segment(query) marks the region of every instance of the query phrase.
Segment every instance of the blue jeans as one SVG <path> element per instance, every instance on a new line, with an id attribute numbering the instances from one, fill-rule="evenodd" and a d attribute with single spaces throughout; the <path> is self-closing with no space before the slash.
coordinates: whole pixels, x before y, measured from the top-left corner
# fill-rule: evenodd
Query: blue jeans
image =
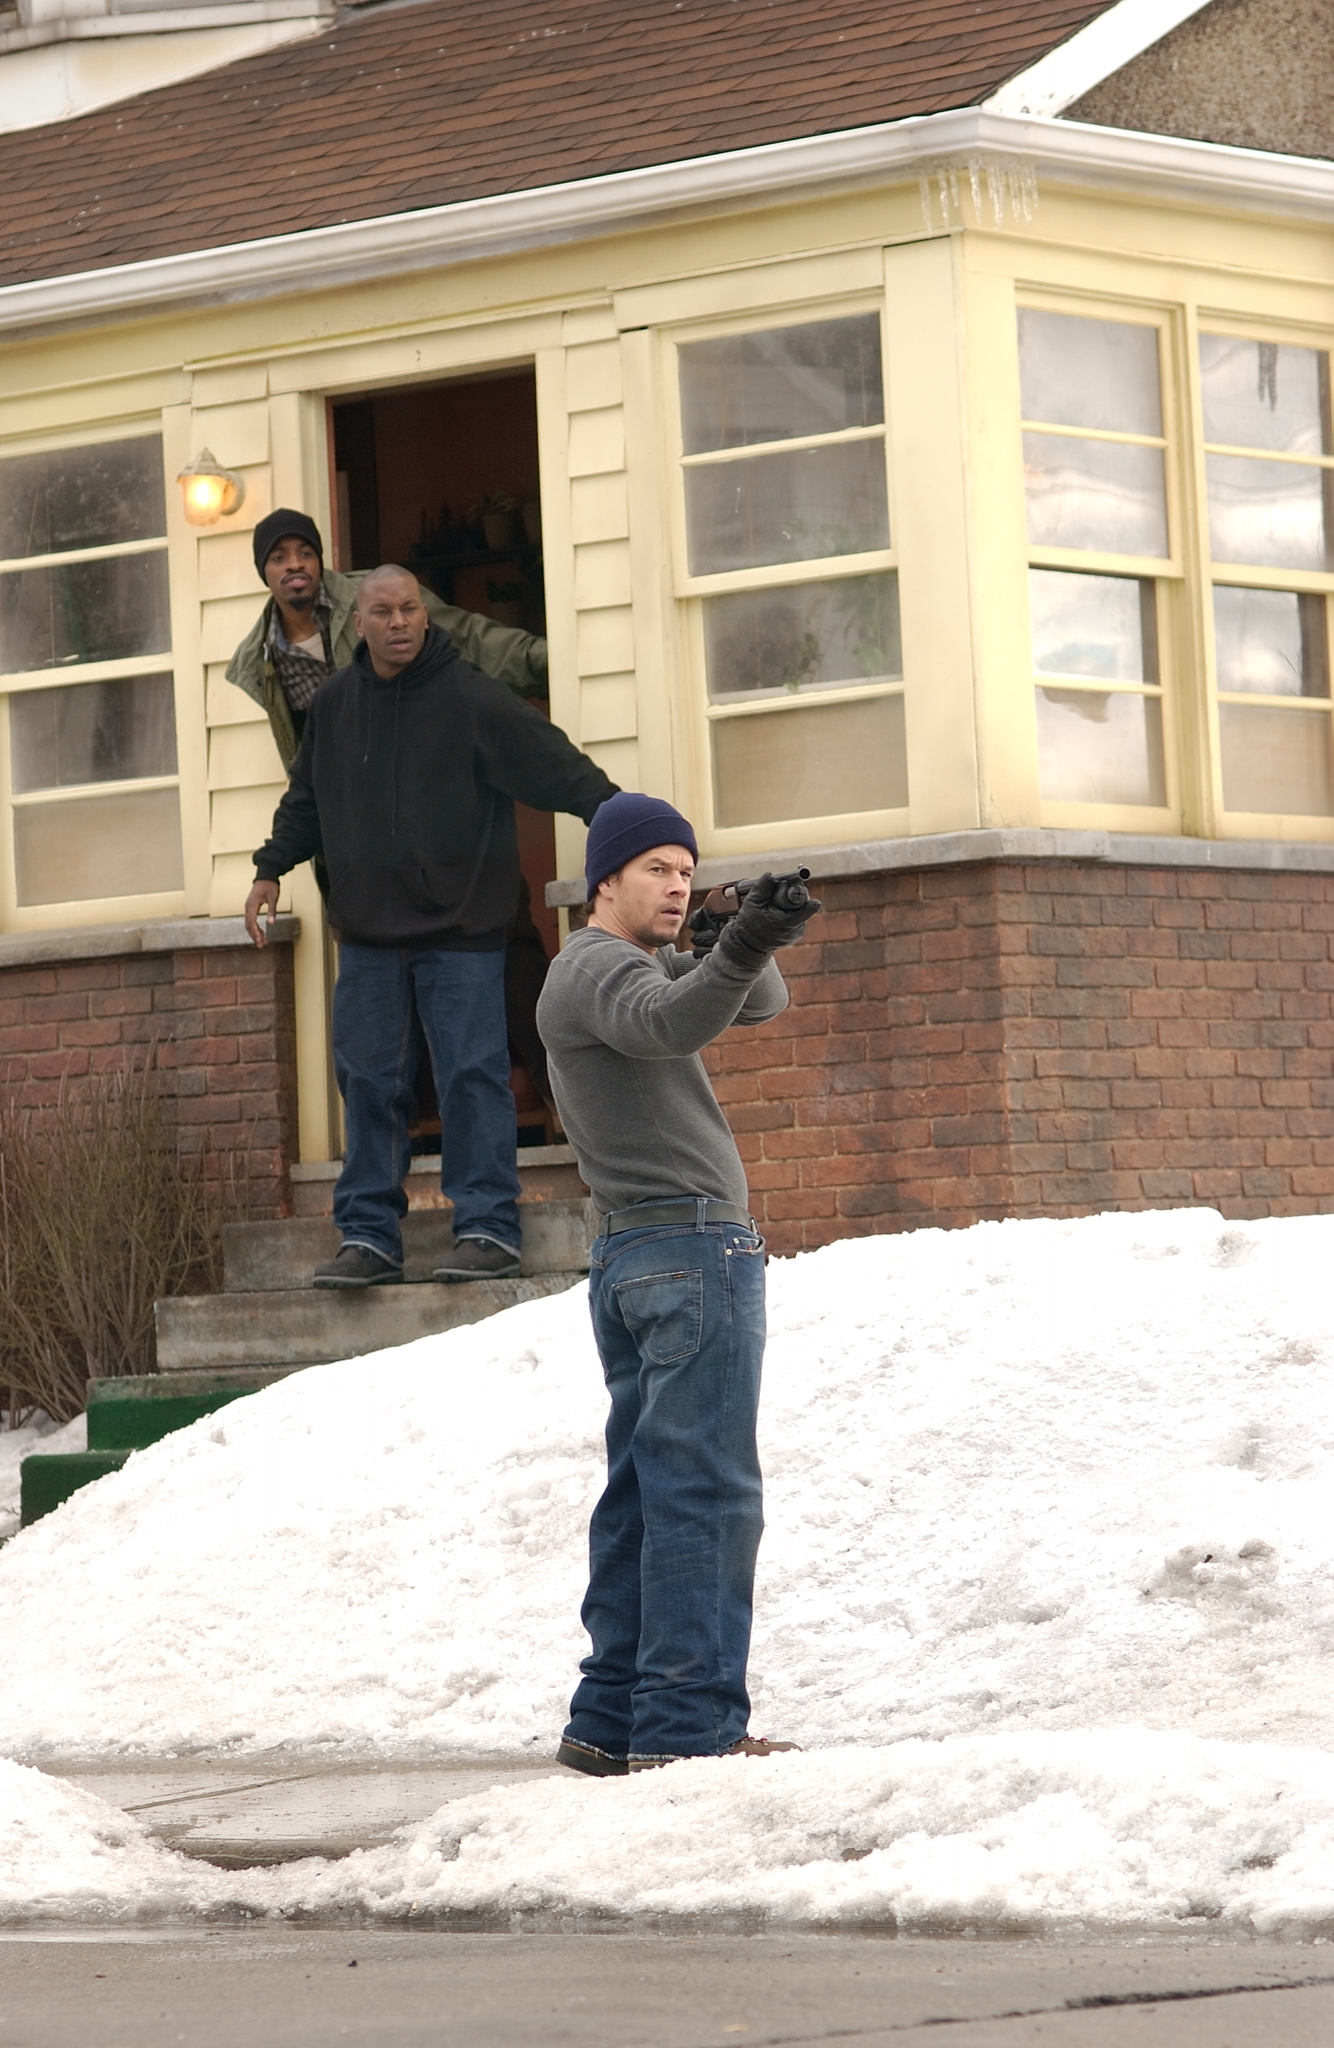
<path id="1" fill-rule="evenodd" d="M 608 1483 L 590 1522 L 590 1582 L 581 1617 L 594 1645 L 572 1703 L 566 1737 L 616 1757 L 654 1758 L 721 1754 L 747 1733 L 749 1706 L 746 1684 L 756 1554 L 763 1524 L 756 1421 L 765 1330 L 763 1241 L 743 1226 L 713 1225 L 638 1230 L 596 1240 L 591 1257 L 589 1305 L 612 1406 L 607 1425 Z"/>
<path id="2" fill-rule="evenodd" d="M 504 995 L 505 952 L 400 949 L 342 943 L 333 1006 L 333 1048 L 337 1081 L 346 1107 L 346 1151 L 333 1199 L 333 1216 L 345 1242 L 367 1245 L 396 1263 L 402 1262 L 401 1220 L 408 1206 L 402 1184 L 410 1162 L 409 1129 L 417 1114 L 414 1087 L 424 1041 L 430 1052 L 441 1118 L 441 1187 L 454 1206 L 454 1237 L 485 1236 L 517 1252 L 520 1244 L 515 1108 L 512 1096 Z"/>

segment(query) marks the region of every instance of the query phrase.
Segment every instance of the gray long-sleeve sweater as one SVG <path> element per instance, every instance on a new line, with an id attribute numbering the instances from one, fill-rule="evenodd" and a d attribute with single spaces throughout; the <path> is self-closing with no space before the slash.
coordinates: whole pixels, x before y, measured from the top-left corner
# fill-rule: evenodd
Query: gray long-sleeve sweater
<path id="1" fill-rule="evenodd" d="M 787 1007 L 788 993 L 772 957 L 755 976 L 733 963 L 717 948 L 702 960 L 667 949 L 651 953 L 594 926 L 575 933 L 549 970 L 536 1013 L 561 1119 L 598 1208 L 604 1212 L 646 1201 L 704 1196 L 746 1207 L 749 1196 L 741 1160 L 698 1053 L 732 1023 L 760 1024 Z"/>

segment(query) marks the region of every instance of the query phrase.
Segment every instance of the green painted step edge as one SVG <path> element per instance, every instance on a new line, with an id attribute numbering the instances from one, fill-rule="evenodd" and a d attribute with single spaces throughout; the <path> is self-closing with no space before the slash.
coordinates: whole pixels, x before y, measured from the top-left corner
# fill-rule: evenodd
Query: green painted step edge
<path id="1" fill-rule="evenodd" d="M 101 1450 L 59 1454 L 34 1454 L 23 1460 L 20 1467 L 20 1523 L 25 1529 L 58 1507 L 80 1488 L 121 1468 L 129 1455 L 129 1450 Z"/>
<path id="2" fill-rule="evenodd" d="M 216 1372 L 101 1379 L 88 1384 L 88 1451 L 109 1452 L 143 1448 L 286 1375 L 282 1372 Z"/>

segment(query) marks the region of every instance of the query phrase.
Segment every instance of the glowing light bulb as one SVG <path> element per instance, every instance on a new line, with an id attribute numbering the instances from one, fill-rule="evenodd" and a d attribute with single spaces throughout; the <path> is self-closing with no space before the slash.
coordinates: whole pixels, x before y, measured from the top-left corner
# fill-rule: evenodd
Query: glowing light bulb
<path id="1" fill-rule="evenodd" d="M 185 519 L 190 523 L 199 526 L 213 525 L 222 517 L 236 510 L 244 500 L 245 491 L 242 479 L 222 466 L 206 447 L 177 477 L 183 489 Z"/>

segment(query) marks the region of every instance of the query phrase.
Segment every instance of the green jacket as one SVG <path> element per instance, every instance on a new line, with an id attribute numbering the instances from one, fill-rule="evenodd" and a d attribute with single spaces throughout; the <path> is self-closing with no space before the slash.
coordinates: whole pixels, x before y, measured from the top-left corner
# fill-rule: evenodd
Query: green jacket
<path id="1" fill-rule="evenodd" d="M 422 597 L 430 617 L 447 630 L 468 662 L 526 696 L 544 692 L 547 684 L 547 641 L 447 604 L 423 586 Z M 226 670 L 226 677 L 265 709 L 284 767 L 290 768 L 299 746 L 292 712 L 266 649 L 275 600 L 270 596 L 254 626 L 238 646 Z M 357 643 L 353 620 L 356 592 L 367 571 L 344 573 L 325 570 L 322 581 L 334 609 L 329 624 L 334 669 L 350 663 Z"/>

